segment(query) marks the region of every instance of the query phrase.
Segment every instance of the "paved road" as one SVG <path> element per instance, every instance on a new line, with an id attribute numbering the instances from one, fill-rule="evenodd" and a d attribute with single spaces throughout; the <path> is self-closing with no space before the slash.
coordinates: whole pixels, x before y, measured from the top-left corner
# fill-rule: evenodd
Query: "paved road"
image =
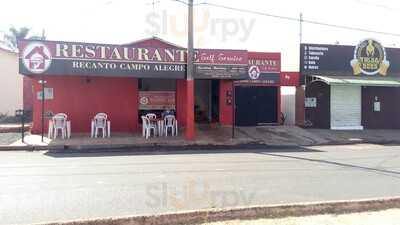
<path id="1" fill-rule="evenodd" d="M 235 153 L 134 155 L 121 153 L 112 155 L 100 154 L 46 154 L 42 152 L 0 152 L 0 224 L 23 224 L 84 218 L 119 216 L 202 208 L 312 201 L 353 199 L 390 196 L 400 196 L 400 146 L 357 145 L 347 146 L 317 147 L 310 149 L 271 150 Z"/>

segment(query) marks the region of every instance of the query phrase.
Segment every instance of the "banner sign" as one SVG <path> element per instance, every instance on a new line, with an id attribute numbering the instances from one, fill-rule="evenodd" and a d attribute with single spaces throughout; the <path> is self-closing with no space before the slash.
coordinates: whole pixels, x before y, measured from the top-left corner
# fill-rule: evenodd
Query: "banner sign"
<path id="1" fill-rule="evenodd" d="M 280 85 L 280 72 L 281 68 L 280 59 L 280 53 L 274 53 L 252 52 L 248 52 L 248 67 L 249 65 L 247 76 L 244 80 L 237 81 L 237 83 L 246 84 L 257 84 L 276 85 Z"/>
<path id="2" fill-rule="evenodd" d="M 194 75 L 194 79 L 246 79 L 247 75 L 248 67 L 248 55 L 246 50 L 226 50 L 204 49 L 195 49 Z"/>
<path id="3" fill-rule="evenodd" d="M 149 78 L 159 78 L 182 79 L 186 78 L 186 49 L 155 42 L 143 45 L 138 42 L 128 45 L 118 45 L 54 41 L 20 40 L 18 44 L 19 54 L 19 73 L 26 75 L 46 75 L 99 76 Z M 279 84 L 280 58 L 280 53 L 266 53 L 250 52 L 241 50 L 195 49 L 194 79 L 229 79 L 257 81 L 270 84 Z"/>
<path id="4" fill-rule="evenodd" d="M 400 76 L 400 64 L 395 62 L 400 62 L 400 48 L 385 48 L 377 41 L 373 39 L 364 39 L 357 46 L 337 45 L 302 44 L 300 44 L 300 71 L 302 75 L 348 76 L 379 76 L 383 77 L 388 76 Z"/>
<path id="5" fill-rule="evenodd" d="M 154 47 L 136 47 L 132 45 L 127 46 L 119 45 L 66 42 L 24 40 L 18 41 L 19 57 L 19 69 L 21 74 L 28 75 L 69 75 L 92 76 L 114 76 L 127 77 L 150 78 L 185 78 L 186 72 L 186 50 L 178 48 Z"/>
<path id="6" fill-rule="evenodd" d="M 139 109 L 142 110 L 156 110 L 171 109 L 175 110 L 175 92 L 173 91 L 139 91 Z"/>

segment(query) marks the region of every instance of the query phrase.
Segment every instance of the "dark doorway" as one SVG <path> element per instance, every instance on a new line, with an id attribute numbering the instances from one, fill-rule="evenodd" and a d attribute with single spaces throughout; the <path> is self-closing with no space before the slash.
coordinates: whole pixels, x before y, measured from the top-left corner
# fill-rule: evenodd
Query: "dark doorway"
<path id="1" fill-rule="evenodd" d="M 195 81 L 195 121 L 198 123 L 204 123 L 219 122 L 219 80 L 199 80 L 201 79 Z"/>
<path id="2" fill-rule="evenodd" d="M 381 87 L 372 86 L 368 87 L 362 87 L 362 125 L 367 129 L 396 129 L 400 128 L 400 123 L 397 118 L 400 113 L 400 107 L 397 102 L 399 98 L 400 94 L 400 89 L 396 87 Z"/>
<path id="3" fill-rule="evenodd" d="M 211 122 L 219 122 L 219 80 L 212 80 L 211 83 Z"/>
<path id="4" fill-rule="evenodd" d="M 307 127 L 327 129 L 330 129 L 331 118 L 330 115 L 330 86 L 324 82 L 318 81 L 314 81 L 306 86 L 305 93 L 305 98 L 314 98 L 316 102 L 316 106 L 309 106 L 305 107 L 305 124 Z"/>
<path id="5" fill-rule="evenodd" d="M 276 124 L 278 116 L 277 114 L 278 100 L 278 87 L 265 87 L 243 86 L 236 86 L 235 90 L 236 112 L 235 113 L 236 125 L 241 126 L 252 126 L 270 124 Z"/>

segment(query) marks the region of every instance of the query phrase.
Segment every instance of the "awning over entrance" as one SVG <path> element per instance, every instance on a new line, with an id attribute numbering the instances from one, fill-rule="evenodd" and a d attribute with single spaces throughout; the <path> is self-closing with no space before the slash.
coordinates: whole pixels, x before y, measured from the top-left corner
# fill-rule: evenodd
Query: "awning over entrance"
<path id="1" fill-rule="evenodd" d="M 365 86 L 377 86 L 396 87 L 400 87 L 400 79 L 398 78 L 383 77 L 371 76 L 349 77 L 351 76 L 327 76 L 313 75 L 314 80 L 320 80 L 328 84 L 329 85 L 344 85 Z"/>

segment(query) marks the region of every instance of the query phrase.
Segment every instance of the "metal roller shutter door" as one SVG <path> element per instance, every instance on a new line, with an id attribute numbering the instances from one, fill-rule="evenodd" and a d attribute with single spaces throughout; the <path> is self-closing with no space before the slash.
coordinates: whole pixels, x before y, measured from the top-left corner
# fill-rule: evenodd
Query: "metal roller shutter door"
<path id="1" fill-rule="evenodd" d="M 361 86 L 351 86 L 331 85 L 331 129 L 345 130 L 349 130 L 364 129 L 361 125 Z"/>

